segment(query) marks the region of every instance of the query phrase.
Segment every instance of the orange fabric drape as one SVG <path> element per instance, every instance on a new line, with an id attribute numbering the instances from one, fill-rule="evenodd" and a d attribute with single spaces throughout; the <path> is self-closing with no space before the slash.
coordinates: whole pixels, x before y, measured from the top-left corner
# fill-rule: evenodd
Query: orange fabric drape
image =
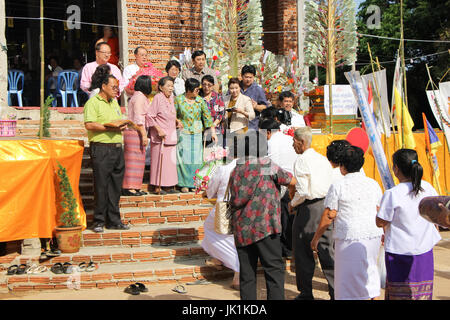
<path id="1" fill-rule="evenodd" d="M 443 132 L 436 132 L 439 139 L 443 146 L 438 149 L 437 154 L 439 168 L 440 174 L 439 179 L 442 192 L 442 195 L 450 195 L 450 159 L 449 150 Z M 424 133 L 414 133 L 414 137 L 416 144 L 416 148 L 415 149 L 418 154 L 419 162 L 422 166 L 424 171 L 423 179 L 432 184 L 432 175 L 431 168 L 425 149 L 425 137 Z M 329 135 L 313 135 L 312 146 L 316 151 L 326 156 L 326 148 L 332 140 L 345 139 L 345 135 Z M 377 169 L 371 148 L 369 147 L 365 155 L 365 162 L 363 168 L 367 177 L 375 179 L 383 190 L 381 179 Z M 398 181 L 392 171 L 392 156 L 395 151 L 394 148 L 394 136 L 392 135 L 387 139 L 389 146 L 390 155 L 387 155 L 385 139 L 382 136 L 381 140 L 391 171 L 395 183 L 397 184 Z"/>
<path id="2" fill-rule="evenodd" d="M 79 182 L 84 146 L 82 140 L 20 139 L 1 139 L 0 144 L 0 242 L 34 238 L 51 238 L 54 229 L 58 222 L 62 209 L 60 204 L 58 179 L 56 173 L 58 160 L 66 168 L 72 188 L 78 204 L 78 212 L 81 224 L 86 228 L 86 217 L 79 191 Z"/>

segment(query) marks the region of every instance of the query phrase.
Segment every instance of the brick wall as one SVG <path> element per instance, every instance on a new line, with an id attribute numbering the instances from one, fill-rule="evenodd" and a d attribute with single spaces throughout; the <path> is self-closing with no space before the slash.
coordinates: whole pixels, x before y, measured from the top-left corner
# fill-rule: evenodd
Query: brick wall
<path id="1" fill-rule="evenodd" d="M 202 48 L 202 0 L 127 0 L 128 40 L 129 59 L 131 64 L 134 60 L 133 50 L 140 45 L 145 46 L 150 54 L 152 63 L 158 68 L 163 70 L 167 61 L 174 55 L 178 56 L 186 47 Z M 297 30 L 296 5 L 296 0 L 261 0 L 264 19 L 263 24 L 264 31 Z M 268 33 L 263 36 L 264 47 L 277 54 L 287 54 L 290 49 L 297 49 L 297 33 Z"/>
<path id="2" fill-rule="evenodd" d="M 146 47 L 149 52 L 152 63 L 159 69 L 163 71 L 168 60 L 174 55 L 178 56 L 179 53 L 183 52 L 185 47 L 202 48 L 202 28 L 202 0 L 180 0 L 176 1 L 164 0 L 127 0 L 128 38 L 128 46 L 130 63 L 134 62 L 134 49 L 141 45 Z M 185 32 L 190 30 L 195 32 Z"/>
<path id="3" fill-rule="evenodd" d="M 278 54 L 288 55 L 290 49 L 297 51 L 297 17 L 296 0 L 278 0 L 278 10 L 277 14 L 278 22 L 278 30 L 293 31 L 296 32 L 280 33 L 278 36 L 278 45 L 279 47 Z"/>

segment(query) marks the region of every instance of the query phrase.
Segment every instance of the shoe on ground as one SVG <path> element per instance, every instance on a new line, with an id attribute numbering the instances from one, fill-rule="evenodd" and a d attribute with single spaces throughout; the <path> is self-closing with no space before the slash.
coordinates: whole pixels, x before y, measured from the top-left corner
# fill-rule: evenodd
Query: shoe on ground
<path id="1" fill-rule="evenodd" d="M 182 187 L 184 188 L 181 188 L 181 192 L 184 193 L 188 193 L 189 191 L 190 190 L 186 187 Z"/>
<path id="2" fill-rule="evenodd" d="M 314 299 L 313 295 L 309 295 L 301 293 L 302 294 L 300 294 L 293 299 L 295 300 L 314 300 Z"/>
<path id="3" fill-rule="evenodd" d="M 130 228 L 129 226 L 122 223 L 115 225 L 106 226 L 106 229 L 117 230 L 129 230 Z"/>
<path id="4" fill-rule="evenodd" d="M 97 233 L 101 233 L 104 232 L 104 229 L 102 224 L 97 224 L 93 226 L 92 229 L 93 231 Z"/>

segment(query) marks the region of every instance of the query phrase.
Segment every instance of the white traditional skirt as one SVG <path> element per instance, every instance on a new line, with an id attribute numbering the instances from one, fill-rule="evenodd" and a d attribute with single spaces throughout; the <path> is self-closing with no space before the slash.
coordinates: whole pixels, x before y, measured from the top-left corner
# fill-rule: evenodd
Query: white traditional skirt
<path id="1" fill-rule="evenodd" d="M 226 235 L 215 233 L 214 228 L 215 208 L 212 208 L 204 224 L 204 237 L 201 244 L 202 248 L 211 256 L 219 260 L 227 267 L 231 269 L 236 272 L 239 272 L 239 261 L 235 244 L 234 239 L 234 235 Z"/>
<path id="2" fill-rule="evenodd" d="M 381 243 L 381 236 L 373 238 L 352 241 L 335 239 L 335 275 L 334 283 L 336 300 L 362 300 L 374 298 L 380 296 L 380 276 L 377 265 L 377 260 Z"/>

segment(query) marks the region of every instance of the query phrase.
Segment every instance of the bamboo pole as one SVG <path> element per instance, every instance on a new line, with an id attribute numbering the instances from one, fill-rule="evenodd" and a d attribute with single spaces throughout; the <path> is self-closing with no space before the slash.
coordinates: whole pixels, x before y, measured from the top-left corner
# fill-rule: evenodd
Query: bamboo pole
<path id="1" fill-rule="evenodd" d="M 40 74 L 41 72 L 40 83 L 40 123 L 39 138 L 42 139 L 43 135 L 44 110 L 44 78 L 45 80 L 44 73 L 45 60 L 44 53 L 44 19 L 43 21 L 44 13 L 44 9 L 43 0 L 40 0 L 40 41 L 41 67 Z"/>
<path id="2" fill-rule="evenodd" d="M 402 109 L 402 148 L 406 147 L 405 146 L 405 138 L 403 132 L 404 132 L 405 118 L 405 113 L 404 115 L 405 110 L 403 107 L 403 101 L 406 108 L 408 108 L 407 91 L 407 87 L 406 72 L 404 54 L 404 39 L 403 16 L 403 0 L 400 0 L 400 18 L 401 32 L 400 49 L 401 65 L 403 76 L 403 83 L 404 81 L 403 89 L 401 93 L 402 97 L 402 105 L 400 106 Z"/>
<path id="3" fill-rule="evenodd" d="M 332 99 L 332 85 L 335 84 L 335 40 L 334 27 L 335 21 L 334 10 L 335 12 L 334 4 L 334 0 L 328 0 L 328 4 L 327 27 L 328 27 L 327 32 L 327 38 L 328 42 L 327 51 L 327 70 L 328 78 L 327 78 L 329 93 L 329 113 L 330 133 L 333 134 L 333 121 L 332 116 L 333 118 Z"/>

